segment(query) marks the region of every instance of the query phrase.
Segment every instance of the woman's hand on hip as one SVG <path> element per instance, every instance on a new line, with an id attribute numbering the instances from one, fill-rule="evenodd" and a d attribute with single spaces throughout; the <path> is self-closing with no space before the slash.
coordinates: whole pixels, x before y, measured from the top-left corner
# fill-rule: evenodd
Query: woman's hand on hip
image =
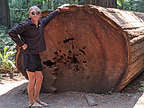
<path id="1" fill-rule="evenodd" d="M 29 45 L 25 44 L 22 46 L 23 50 L 26 50 L 28 46 Z"/>

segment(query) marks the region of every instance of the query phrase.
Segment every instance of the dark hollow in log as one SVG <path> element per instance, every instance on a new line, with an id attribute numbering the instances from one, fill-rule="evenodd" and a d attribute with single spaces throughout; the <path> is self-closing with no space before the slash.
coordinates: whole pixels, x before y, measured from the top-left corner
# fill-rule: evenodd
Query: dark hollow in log
<path id="1" fill-rule="evenodd" d="M 45 51 L 40 54 L 42 60 L 44 80 L 43 83 L 43 87 L 42 87 L 44 91 L 56 91 L 60 92 L 65 91 L 73 91 L 92 92 L 103 93 L 101 92 L 114 91 L 112 90 L 118 91 L 122 90 L 131 80 L 139 74 L 142 69 L 143 65 L 142 61 L 144 57 L 139 55 L 144 54 L 144 50 L 138 51 L 133 49 L 135 45 L 135 47 L 143 44 L 143 42 L 136 43 L 144 38 L 134 39 L 140 36 L 140 35 L 134 37 L 132 34 L 137 32 L 130 29 L 133 33 L 129 33 L 127 27 L 136 27 L 128 24 L 132 24 L 126 21 L 129 19 L 121 19 L 121 15 L 126 16 L 127 14 L 133 18 L 135 18 L 131 12 L 114 9 L 109 9 L 91 5 L 87 6 L 73 5 L 69 7 L 69 11 L 65 12 L 62 12 L 49 22 L 45 28 L 44 32 L 46 45 L 47 47 Z M 43 16 L 45 16 L 50 12 L 43 12 Z M 138 13 L 139 16 L 142 16 L 143 14 Z M 17 52 L 17 62 L 19 57 Z M 22 71 L 22 67 L 18 69 Z M 133 60 L 131 59 L 133 56 Z M 16 66 L 19 67 L 19 65 Z"/>

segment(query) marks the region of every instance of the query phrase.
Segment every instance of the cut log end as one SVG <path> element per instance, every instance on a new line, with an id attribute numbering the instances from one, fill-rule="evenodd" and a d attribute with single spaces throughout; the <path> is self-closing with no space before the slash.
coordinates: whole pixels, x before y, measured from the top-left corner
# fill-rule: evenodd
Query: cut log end
<path id="1" fill-rule="evenodd" d="M 57 78 L 52 84 L 59 91 L 66 91 L 71 90 L 75 91 L 98 92 L 102 92 L 102 91 L 114 89 L 115 85 L 119 82 L 121 75 L 126 71 L 127 61 L 127 47 L 126 49 L 127 44 L 123 34 L 118 32 L 113 26 L 106 22 L 101 18 L 96 10 L 92 9 L 88 6 L 84 8 L 76 7 L 71 7 L 69 13 L 62 13 L 57 16 L 46 26 L 45 31 L 45 38 L 47 50 L 41 53 L 41 57 L 43 65 L 45 65 L 46 69 L 44 71 L 45 76 L 48 76 L 47 71 Z M 47 79 L 44 83 L 48 83 Z"/>

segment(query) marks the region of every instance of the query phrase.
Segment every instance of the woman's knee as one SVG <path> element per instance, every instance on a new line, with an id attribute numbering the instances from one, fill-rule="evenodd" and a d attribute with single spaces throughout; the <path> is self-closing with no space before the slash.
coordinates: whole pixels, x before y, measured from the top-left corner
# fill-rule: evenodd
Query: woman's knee
<path id="1" fill-rule="evenodd" d="M 28 78 L 30 82 L 35 80 L 36 78 L 36 76 L 34 72 L 27 72 L 28 76 Z"/>
<path id="2" fill-rule="evenodd" d="M 38 81 L 42 81 L 43 80 L 43 76 L 41 72 L 36 72 L 36 80 Z"/>
<path id="3" fill-rule="evenodd" d="M 37 77 L 36 76 L 36 81 L 43 81 L 43 76 L 42 75 Z"/>

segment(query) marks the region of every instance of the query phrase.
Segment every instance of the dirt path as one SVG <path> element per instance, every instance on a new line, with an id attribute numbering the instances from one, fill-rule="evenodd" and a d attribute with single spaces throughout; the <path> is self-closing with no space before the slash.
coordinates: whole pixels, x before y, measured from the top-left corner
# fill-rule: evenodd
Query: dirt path
<path id="1" fill-rule="evenodd" d="M 92 108 L 90 107 L 97 108 L 144 108 L 144 95 L 141 93 L 114 93 L 110 95 L 86 93 L 74 92 L 64 92 L 66 93 L 51 94 L 47 94 L 41 93 L 41 100 L 45 101 L 45 102 L 49 103 L 49 108 Z M 26 107 L 28 100 L 28 96 L 24 93 L 24 89 L 26 88 L 27 83 L 25 83 L 25 81 L 18 81 L 17 83 L 18 87 L 14 88 L 8 92 L 0 96 L 0 108 L 26 108 Z M 11 83 L 11 86 L 16 84 L 14 81 L 12 85 Z M 7 86 L 3 86 L 2 91 L 5 87 Z M 22 84 L 22 82 L 24 83 L 24 84 Z M 21 83 L 22 85 L 20 85 Z M 8 84 L 7 85 L 8 87 Z"/>
<path id="2" fill-rule="evenodd" d="M 41 96 L 40 94 L 41 99 L 49 104 L 49 108 L 144 108 L 144 95 L 142 92 L 130 93 L 114 93 L 107 95 L 109 94 L 98 94 L 90 93 L 72 92 L 66 92 L 64 93 L 59 93 L 53 94 L 47 93 L 49 94 L 41 93 Z M 28 101 L 28 97 L 24 91 L 26 88 L 27 84 L 27 80 L 21 79 L 23 80 L 6 81 L 4 80 L 0 82 L 0 108 L 27 108 Z"/>

